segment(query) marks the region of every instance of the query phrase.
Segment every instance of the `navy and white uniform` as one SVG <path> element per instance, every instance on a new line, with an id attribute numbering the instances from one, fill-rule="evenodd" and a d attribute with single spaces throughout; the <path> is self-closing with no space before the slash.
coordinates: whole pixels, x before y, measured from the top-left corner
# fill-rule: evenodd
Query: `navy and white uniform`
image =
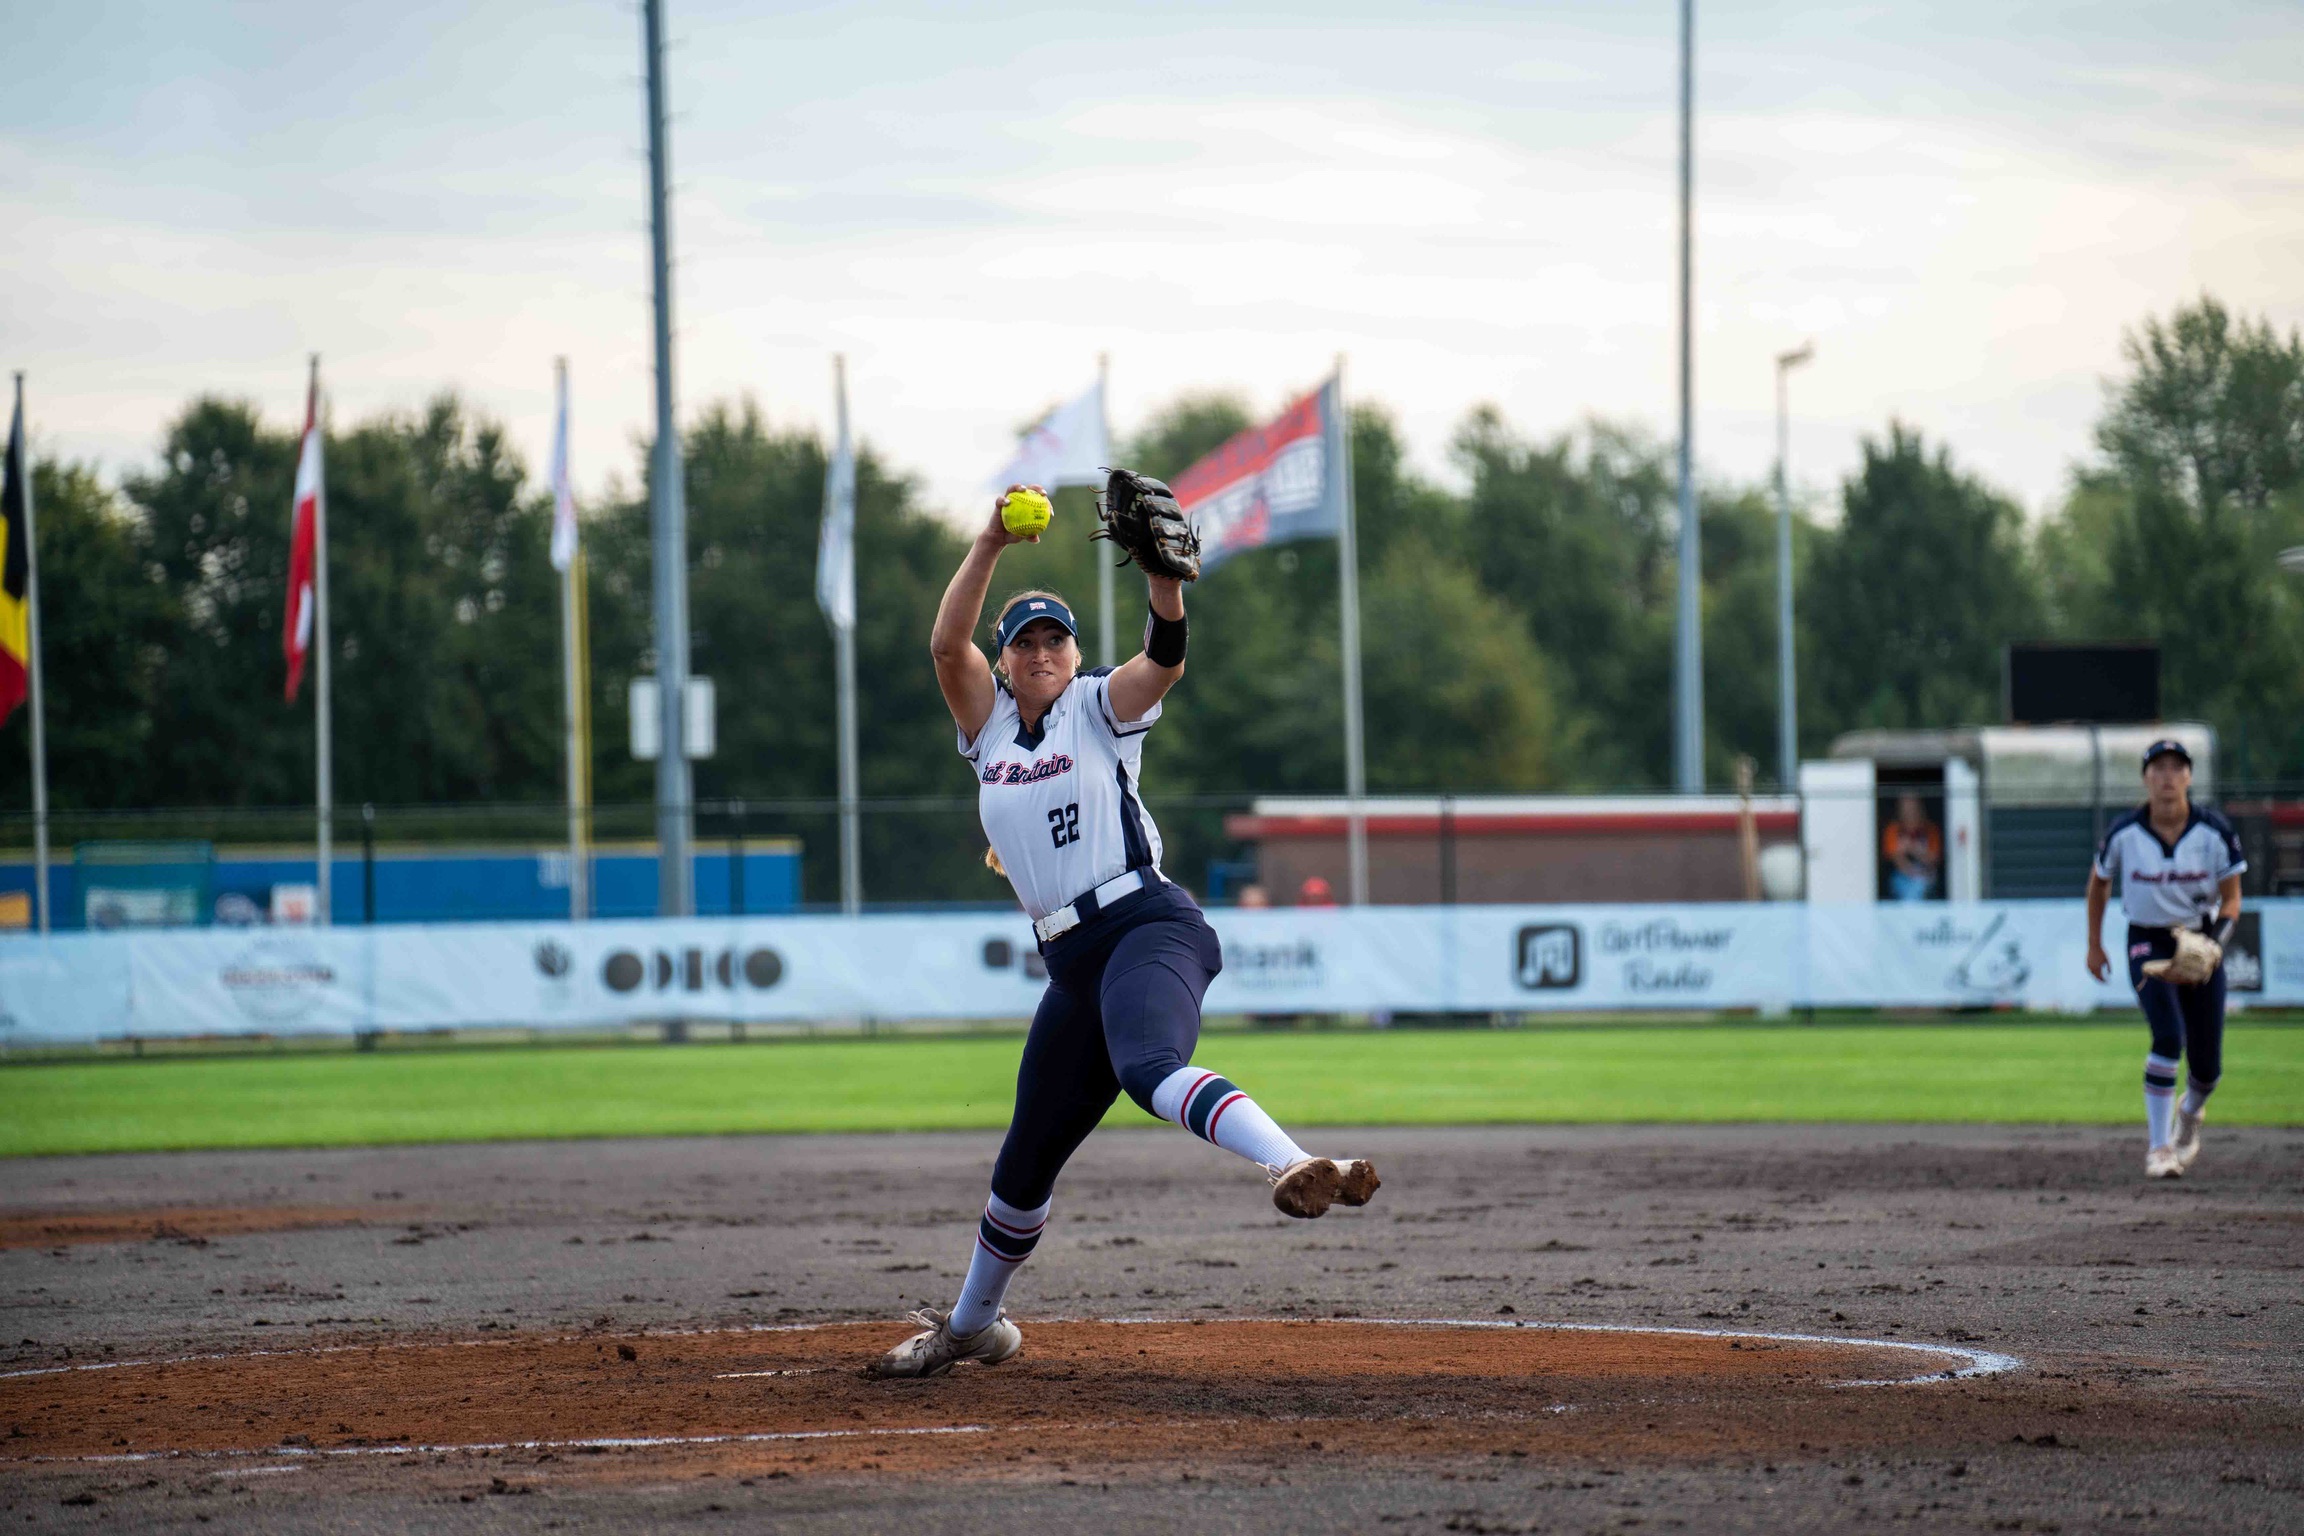
<path id="1" fill-rule="evenodd" d="M 993 1172 L 992 1193 L 1012 1207 L 1029 1210 L 1046 1204 L 1063 1164 L 1124 1090 L 1150 1114 L 1153 1089 L 1189 1061 L 1198 1040 L 1201 998 L 1223 964 L 1218 940 L 1191 897 L 1160 875 L 1161 839 L 1137 789 L 1145 736 L 1161 714 L 1157 704 L 1139 720 L 1121 722 L 1108 699 L 1110 668 L 1079 672 L 1033 731 L 1025 730 L 1015 697 L 998 685 L 993 712 L 972 741 L 963 734 L 958 749 L 977 771 L 982 827 L 1027 912 L 1037 921 L 1070 906 L 1082 921 L 1040 943 L 1049 979 L 1024 1046 L 1013 1119 Z M 1099 903 L 1094 893 L 1131 876 L 1138 884 Z"/>
<path id="2" fill-rule="evenodd" d="M 2208 930 L 2220 909 L 2219 882 L 2247 869 L 2239 838 L 2227 819 L 2215 811 L 2192 806 L 2185 826 L 2173 841 L 2164 841 L 2152 826 L 2148 804 L 2123 815 L 2109 827 L 2093 861 L 2096 876 L 2119 887 L 2122 906 L 2129 922 L 2127 952 L 2130 978 L 2152 1031 L 2152 1054 L 2170 1061 L 2185 1058 L 2190 1077 L 2210 1086 L 2219 1078 L 2227 980 L 2222 966 L 2204 983 L 2188 987 L 2143 975 L 2144 963 L 2174 954 L 2176 928 Z"/>

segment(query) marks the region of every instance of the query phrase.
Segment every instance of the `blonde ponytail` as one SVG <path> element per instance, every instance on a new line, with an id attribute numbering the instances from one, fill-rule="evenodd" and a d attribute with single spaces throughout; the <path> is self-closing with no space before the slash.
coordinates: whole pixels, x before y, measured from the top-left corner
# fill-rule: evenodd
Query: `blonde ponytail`
<path id="1" fill-rule="evenodd" d="M 995 850 L 988 845 L 983 856 L 983 861 L 986 867 L 1003 878 L 1007 878 L 1007 873 Z"/>

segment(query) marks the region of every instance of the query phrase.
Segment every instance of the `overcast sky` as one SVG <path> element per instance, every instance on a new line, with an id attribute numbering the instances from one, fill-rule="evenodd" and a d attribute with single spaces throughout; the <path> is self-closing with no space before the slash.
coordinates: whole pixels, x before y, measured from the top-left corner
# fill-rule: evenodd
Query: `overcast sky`
<path id="1" fill-rule="evenodd" d="M 1494 401 L 1520 430 L 1549 435 L 1592 413 L 1672 430 L 1675 8 L 1666 0 L 1520 5 L 1151 5 L 793 6 L 669 0 L 680 409 L 748 393 L 778 422 L 828 423 L 831 353 L 849 355 L 857 429 L 947 508 L 970 500 L 1027 419 L 1087 382 L 1107 351 L 1119 431 L 1185 389 L 1227 387 L 1274 407 L 1349 354 L 1349 389 L 1398 413 L 1422 469 L 1445 475 L 1448 439 L 1468 407 Z M 651 409 L 640 20 L 621 0 L 374 5 L 79 0 L 15 13 L 10 88 L 0 95 L 0 366 L 28 369 L 39 445 L 119 472 L 149 461 L 164 422 L 201 390 L 248 396 L 279 422 L 299 413 L 304 354 L 320 350 L 337 418 L 416 405 L 448 386 L 509 423 L 534 466 L 544 461 L 552 357 L 571 359 L 581 488 L 630 479 Z M 1772 354 L 1813 337 L 1819 357 L 1795 379 L 1795 478 L 1822 492 L 1856 460 L 1858 436 L 1902 416 L 2038 511 L 2082 455 L 2124 329 L 2206 291 L 2289 328 L 2304 316 L 2304 6 L 1949 3 L 1700 7 L 1697 89 L 1697 454 L 1708 475 L 1757 479 L 1772 460 Z"/>

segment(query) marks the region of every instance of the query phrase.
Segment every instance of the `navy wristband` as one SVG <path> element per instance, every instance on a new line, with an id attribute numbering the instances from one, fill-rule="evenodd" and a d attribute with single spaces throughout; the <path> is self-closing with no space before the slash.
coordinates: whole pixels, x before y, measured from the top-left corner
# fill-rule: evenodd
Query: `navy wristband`
<path id="1" fill-rule="evenodd" d="M 1187 648 L 1187 622 L 1185 618 L 1168 619 L 1151 610 L 1148 615 L 1143 644 L 1144 655 L 1156 665 L 1167 669 L 1181 666 L 1185 660 Z"/>

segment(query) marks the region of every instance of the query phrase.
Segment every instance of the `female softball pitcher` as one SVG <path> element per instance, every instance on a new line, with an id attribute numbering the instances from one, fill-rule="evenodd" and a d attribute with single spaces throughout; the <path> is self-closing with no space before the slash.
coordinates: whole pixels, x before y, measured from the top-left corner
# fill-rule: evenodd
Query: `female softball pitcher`
<path id="1" fill-rule="evenodd" d="M 996 616 L 997 673 L 972 640 L 1000 554 L 1046 524 L 1040 488 L 1010 487 L 944 593 L 930 644 L 939 683 L 958 728 L 960 754 L 975 768 L 989 861 L 1008 878 L 1033 922 L 1049 978 L 1023 1047 L 1011 1124 L 996 1160 L 966 1279 L 949 1313 L 926 1307 L 910 1316 L 924 1328 L 877 1362 L 879 1376 L 936 1376 L 962 1360 L 996 1365 L 1018 1354 L 1023 1338 L 1000 1305 L 1010 1280 L 1042 1236 L 1058 1172 L 1124 1089 L 1140 1107 L 1260 1166 L 1272 1182 L 1274 1204 L 1292 1217 L 1319 1217 L 1334 1203 L 1365 1205 L 1380 1183 L 1369 1162 L 1310 1157 L 1250 1098 L 1217 1073 L 1189 1065 L 1199 1034 L 1201 998 L 1223 964 L 1218 939 L 1191 898 L 1160 872 L 1161 838 L 1138 795 L 1143 740 L 1184 668 L 1187 635 L 1181 584 L 1198 573 L 1198 544 L 1164 484 L 1117 470 L 1098 505 L 1109 536 L 1147 568 L 1151 611 L 1142 652 L 1118 668 L 1081 670 L 1075 618 L 1058 595 L 1038 590 L 1013 596 Z M 1036 520 L 1003 518 L 1012 498 L 1040 509 Z"/>
<path id="2" fill-rule="evenodd" d="M 2226 995 L 2223 954 L 2241 910 L 2240 876 L 2247 867 L 2239 841 L 2228 820 L 2188 801 L 2193 766 L 2186 747 L 2170 738 L 2149 745 L 2141 763 L 2148 801 L 2111 824 L 2097 853 L 2087 887 L 2088 969 L 2100 981 L 2109 979 L 2111 963 L 2100 941 L 2111 886 L 2122 874 L 2129 975 L 2152 1034 L 2145 1065 L 2144 1092 L 2149 1142 L 2145 1165 L 2147 1178 L 2179 1178 L 2198 1156 L 2205 1104 L 2219 1081 Z M 2189 1079 L 2180 1103 L 2175 1092 L 2180 1061 Z"/>

